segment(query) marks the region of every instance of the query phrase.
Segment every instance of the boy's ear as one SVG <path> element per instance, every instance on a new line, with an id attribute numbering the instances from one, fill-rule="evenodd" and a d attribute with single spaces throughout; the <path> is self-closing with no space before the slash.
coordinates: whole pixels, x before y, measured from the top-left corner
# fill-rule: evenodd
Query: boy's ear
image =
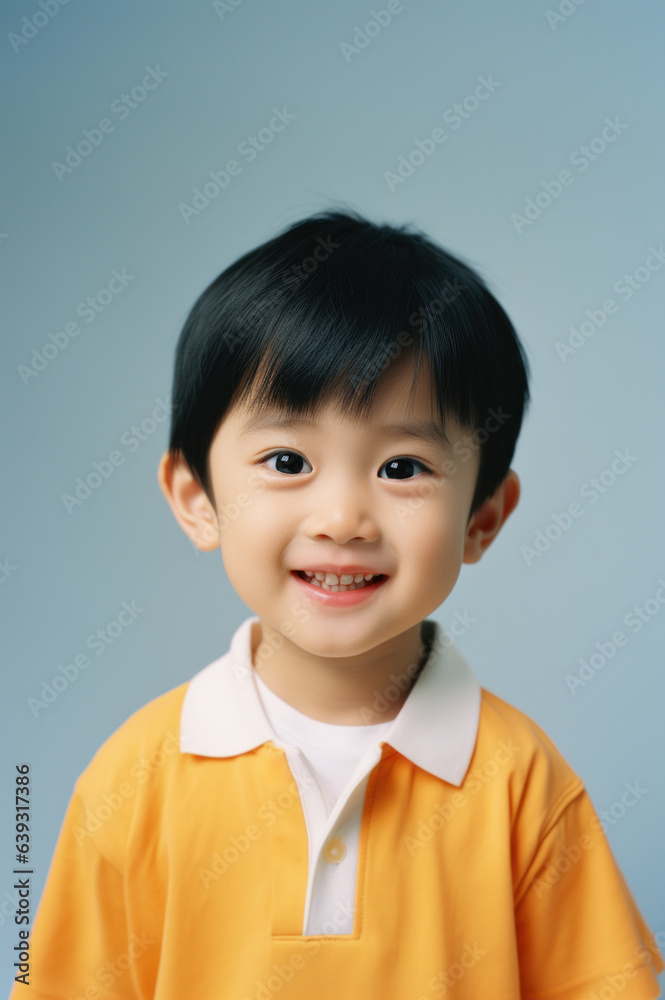
<path id="1" fill-rule="evenodd" d="M 157 477 L 159 485 L 179 525 L 198 549 L 204 551 L 212 551 L 220 546 L 220 537 L 216 513 L 205 492 L 181 456 L 175 460 L 168 451 L 163 454 L 159 464 Z"/>
<path id="2" fill-rule="evenodd" d="M 520 494 L 520 482 L 516 473 L 511 469 L 492 497 L 485 500 L 479 509 L 474 514 L 466 530 L 463 559 L 463 563 L 474 563 L 480 560 L 483 553 L 495 538 L 508 517 L 515 508 L 518 502 Z"/>

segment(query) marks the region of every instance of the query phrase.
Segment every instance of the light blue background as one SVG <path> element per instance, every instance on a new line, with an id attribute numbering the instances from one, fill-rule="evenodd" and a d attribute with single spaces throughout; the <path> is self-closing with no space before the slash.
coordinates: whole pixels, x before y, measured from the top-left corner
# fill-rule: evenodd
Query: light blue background
<path id="1" fill-rule="evenodd" d="M 665 241 L 662 177 L 663 11 L 661 4 L 588 0 L 556 27 L 547 20 L 548 1 L 515 3 L 413 1 L 348 62 L 341 48 L 370 17 L 369 3 L 246 0 L 221 18 L 211 2 L 69 3 L 15 53 L 7 36 L 40 9 L 36 2 L 6 4 L 2 16 L 5 171 L 0 243 L 7 297 L 1 368 L 3 481 L 0 557 L 15 567 L 0 585 L 3 638 L 3 863 L 0 869 L 0 967 L 9 986 L 14 935 L 11 903 L 14 763 L 31 762 L 34 794 L 33 905 L 37 903 L 73 783 L 105 738 L 146 701 L 181 683 L 227 649 L 232 632 L 250 611 L 231 590 L 219 554 L 198 554 L 177 526 L 157 486 L 155 469 L 168 437 L 165 421 L 132 452 L 122 435 L 170 397 L 174 346 L 188 309 L 207 283 L 238 256 L 305 214 L 342 202 L 378 220 L 415 223 L 448 248 L 474 262 L 514 321 L 531 361 L 533 401 L 513 460 L 524 490 L 519 506 L 480 565 L 464 566 L 456 588 L 435 616 L 446 627 L 457 610 L 478 619 L 457 642 L 483 684 L 536 719 L 583 778 L 599 811 L 619 802 L 627 781 L 649 791 L 607 831 L 611 845 L 650 928 L 665 935 L 665 887 L 662 707 L 664 611 L 633 635 L 624 615 L 653 598 L 665 573 L 663 538 L 663 267 L 626 302 L 612 289 Z M 237 153 L 239 142 L 268 124 L 276 106 L 297 117 L 188 225 L 177 208 Z M 37 719 L 27 704 L 85 645 L 87 635 L 116 618 L 123 600 L 146 609 Z M 120 295 L 49 363 L 24 385 L 18 369 L 75 315 L 78 303 L 105 287 L 114 268 L 135 276 Z M 59 182 L 51 165 L 105 116 L 116 123 L 99 147 Z M 564 679 L 619 629 L 630 638 L 609 663 L 573 695 Z M 116 448 L 126 459 L 87 501 L 68 513 L 61 498 Z M 510 217 L 566 167 L 575 181 L 521 233 Z M 620 309 L 564 364 L 554 348 L 611 296 Z M 449 138 L 393 192 L 384 175 L 438 126 Z M 575 500 L 585 513 L 530 566 L 521 550 Z M 157 65 L 169 75 L 124 121 L 110 111 L 111 103 Z M 609 467 L 618 448 L 638 458 L 594 505 L 580 498 L 582 485 Z M 583 173 L 570 163 L 570 154 L 599 135 L 608 116 L 629 125 Z M 490 74 L 501 86 L 456 130 L 442 116 Z"/>

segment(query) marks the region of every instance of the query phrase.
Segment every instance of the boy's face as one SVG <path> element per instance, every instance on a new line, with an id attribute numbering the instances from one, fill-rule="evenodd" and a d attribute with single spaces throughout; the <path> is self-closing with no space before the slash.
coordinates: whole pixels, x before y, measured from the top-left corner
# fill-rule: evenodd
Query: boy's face
<path id="1" fill-rule="evenodd" d="M 358 421 L 338 414 L 329 406 L 319 411 L 313 425 L 273 426 L 244 426 L 256 416 L 250 407 L 231 409 L 218 429 L 210 448 L 210 471 L 216 511 L 184 465 L 170 466 L 166 454 L 160 467 L 160 483 L 182 527 L 202 550 L 220 547 L 228 578 L 240 598 L 256 615 L 302 649 L 322 657 L 352 657 L 386 643 L 417 625 L 441 605 L 452 591 L 463 562 L 476 562 L 517 502 L 520 482 L 512 471 L 494 496 L 466 524 L 479 468 L 479 450 L 466 448 L 465 459 L 451 449 L 458 442 L 470 443 L 470 434 L 450 419 L 445 429 L 451 446 L 422 436 L 411 436 L 388 426 L 433 419 L 425 373 L 421 372 L 417 394 L 409 405 L 412 365 L 404 359 L 390 366 L 378 387 L 369 417 Z M 298 570 L 325 568 L 356 566 L 385 578 L 377 585 L 345 595 L 324 592 L 298 577 Z"/>

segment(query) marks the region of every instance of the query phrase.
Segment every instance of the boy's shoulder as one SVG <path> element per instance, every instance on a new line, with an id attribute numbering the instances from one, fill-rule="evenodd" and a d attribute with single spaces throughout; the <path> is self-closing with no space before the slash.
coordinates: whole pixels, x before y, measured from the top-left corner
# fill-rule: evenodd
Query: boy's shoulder
<path id="1" fill-rule="evenodd" d="M 530 715 L 481 685 L 481 704 L 478 734 L 479 740 L 488 741 L 513 738 L 522 742 L 521 750 L 528 756 L 542 756 L 557 764 L 569 766 L 550 737 Z"/>
<path id="2" fill-rule="evenodd" d="M 564 780 L 571 779 L 581 780 L 550 737 L 531 716 L 486 688 L 481 686 L 481 704 L 475 756 L 479 753 L 488 752 L 500 745 L 505 745 L 505 750 L 514 762 L 513 770 L 517 772 L 526 780 L 535 768 L 545 768 L 560 775 Z"/>
<path id="3" fill-rule="evenodd" d="M 540 830 L 541 834 L 557 821 L 571 804 L 586 794 L 584 782 L 544 730 L 527 714 L 482 686 L 480 715 L 476 745 L 466 780 L 475 775 L 479 780 L 495 786 L 498 793 L 500 785 L 509 800 L 511 816 L 519 819 L 518 825 Z"/>
<path id="4" fill-rule="evenodd" d="M 179 754 L 180 719 L 183 701 L 190 681 L 186 681 L 157 696 L 136 710 L 107 737 L 95 753 L 76 782 L 78 791 L 96 788 L 108 788 L 123 781 L 140 785 Z"/>

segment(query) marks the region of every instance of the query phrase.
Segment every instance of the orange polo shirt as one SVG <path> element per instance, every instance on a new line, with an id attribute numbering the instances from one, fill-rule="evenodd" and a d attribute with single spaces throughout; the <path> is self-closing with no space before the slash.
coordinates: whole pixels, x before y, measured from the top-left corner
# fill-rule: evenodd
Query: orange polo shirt
<path id="1" fill-rule="evenodd" d="M 29 943 L 30 987 L 15 983 L 9 1000 L 274 1000 L 429 1000 L 449 996 L 457 1000 L 651 1000 L 661 995 L 655 974 L 665 969 L 661 953 L 628 890 L 582 782 L 538 726 L 523 713 L 481 688 L 477 728 L 465 773 L 449 782 L 424 768 L 385 741 L 369 776 L 362 805 L 353 934 L 302 935 L 308 876 L 308 833 L 297 786 L 284 749 L 265 730 L 258 745 L 226 755 L 185 751 L 179 739 L 189 681 L 160 696 L 132 715 L 103 745 L 77 781 L 61 829 Z M 441 651 L 419 676 L 405 703 L 413 709 L 434 672 L 455 654 Z M 240 697 L 224 709 L 241 717 L 250 710 Z M 219 676 L 235 667 L 228 654 L 214 664 Z"/>

